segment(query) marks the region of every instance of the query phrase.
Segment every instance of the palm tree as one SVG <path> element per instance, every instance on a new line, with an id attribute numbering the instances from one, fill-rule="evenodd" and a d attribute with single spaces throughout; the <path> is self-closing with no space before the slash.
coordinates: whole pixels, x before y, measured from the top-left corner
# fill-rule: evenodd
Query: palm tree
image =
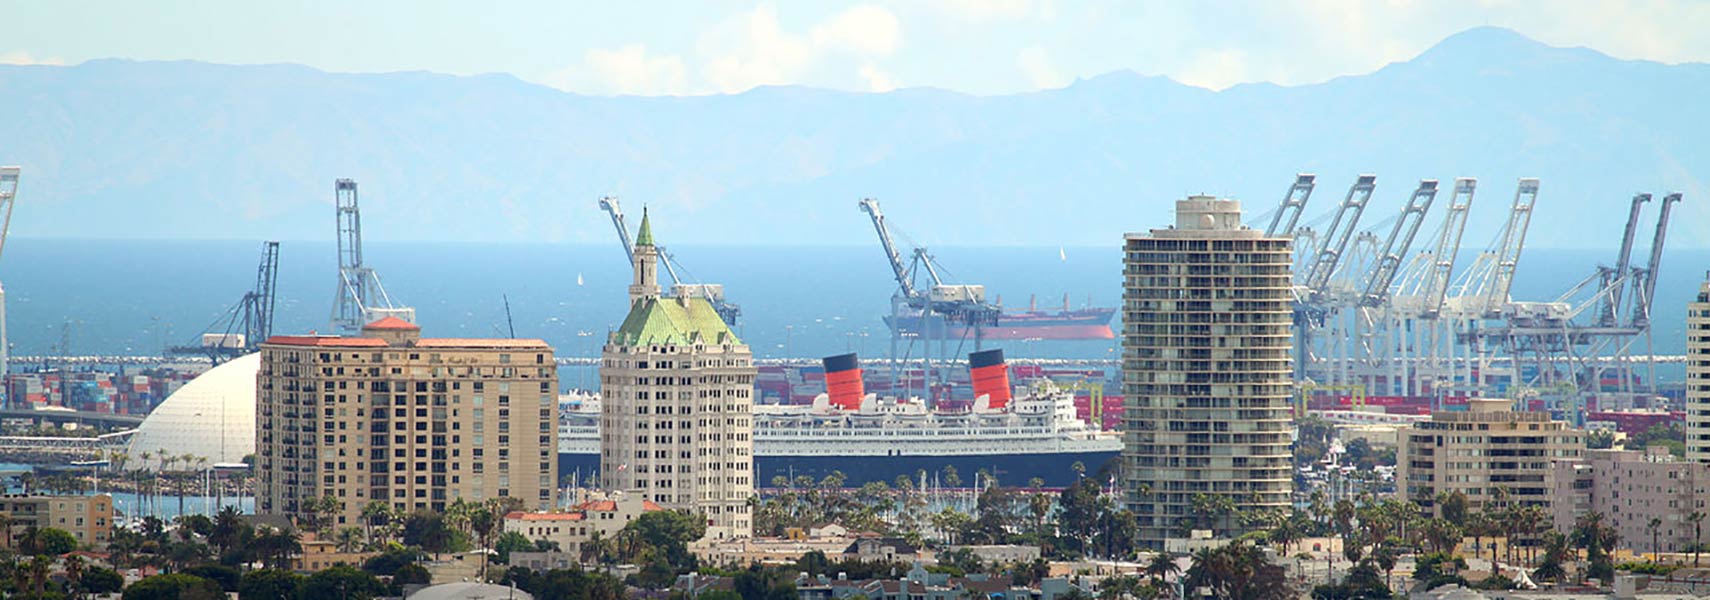
<path id="1" fill-rule="evenodd" d="M 1142 569 L 1142 573 L 1151 580 L 1157 582 L 1165 582 L 1172 576 L 1179 574 L 1181 570 L 1173 555 L 1166 552 L 1158 552 Z"/>
<path id="2" fill-rule="evenodd" d="M 340 552 L 349 553 L 355 553 L 361 545 L 365 537 L 364 533 L 361 529 L 354 527 L 346 527 L 338 530 L 335 535 L 335 543 Z"/>
<path id="3" fill-rule="evenodd" d="M 1663 521 L 1659 518 L 1653 518 L 1648 521 L 1646 528 L 1650 531 L 1653 542 L 1653 551 L 1651 559 L 1651 563 L 1656 563 L 1660 557 L 1659 533 Z"/>
<path id="4" fill-rule="evenodd" d="M 379 546 L 375 537 L 376 520 L 385 517 L 391 517 L 391 506 L 383 500 L 372 500 L 363 507 L 361 514 L 365 530 L 365 537 L 370 546 Z"/>
<path id="5" fill-rule="evenodd" d="M 1698 568 L 1699 564 L 1699 557 L 1701 549 L 1702 524 L 1707 514 L 1702 511 L 1693 511 L 1685 519 L 1693 525 L 1693 564 L 1694 568 Z"/>

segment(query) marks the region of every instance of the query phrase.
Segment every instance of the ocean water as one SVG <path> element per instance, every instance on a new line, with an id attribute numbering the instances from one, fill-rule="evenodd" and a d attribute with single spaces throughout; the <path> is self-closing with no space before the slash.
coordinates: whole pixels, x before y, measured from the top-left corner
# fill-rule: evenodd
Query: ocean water
<path id="1" fill-rule="evenodd" d="M 0 273 L 6 292 L 9 335 L 14 355 L 56 354 L 65 339 L 72 355 L 156 354 L 166 345 L 191 344 L 253 285 L 260 241 L 84 240 L 9 238 Z M 517 336 L 545 338 L 563 356 L 596 356 L 601 339 L 624 318 L 630 271 L 618 244 L 580 245 L 532 243 L 468 244 L 368 242 L 365 255 L 395 302 L 416 307 L 425 335 L 441 337 L 501 337 L 513 325 Z M 888 354 L 888 333 L 882 321 L 895 285 L 880 248 L 873 246 L 788 247 L 755 245 L 669 247 L 695 281 L 725 284 L 727 297 L 744 309 L 738 332 L 760 357 L 817 357 L 854 350 L 874 359 Z M 1099 247 L 948 247 L 932 249 L 953 282 L 983 284 L 1007 306 L 1023 307 L 1034 294 L 1042 307 L 1060 306 L 1066 293 L 1073 305 L 1115 306 L 1120 298 L 1120 243 Z M 335 249 L 331 241 L 283 242 L 281 249 L 276 333 L 327 332 L 336 281 Z M 1667 253 L 1658 289 L 1654 339 L 1658 354 L 1684 352 L 1684 311 L 1710 268 L 1710 250 L 1678 250 Z M 1527 249 L 1512 294 L 1519 300 L 1552 300 L 1614 256 L 1614 250 Z M 999 342 L 1011 357 L 1105 358 L 1116 355 L 1116 340 Z M 504 301 L 508 296 L 512 316 L 508 326 Z"/>

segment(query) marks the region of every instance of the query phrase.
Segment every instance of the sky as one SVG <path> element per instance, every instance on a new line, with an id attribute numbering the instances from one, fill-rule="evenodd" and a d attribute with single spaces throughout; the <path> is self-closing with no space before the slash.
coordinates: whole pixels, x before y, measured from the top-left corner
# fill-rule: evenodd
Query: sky
<path id="1" fill-rule="evenodd" d="M 935 87 L 986 96 L 1060 87 L 1082 78 L 1125 69 L 1218 90 L 1246 81 L 1296 85 L 1367 72 L 1412 57 L 1452 33 L 1483 25 L 1507 27 L 1550 45 L 1590 47 L 1619 58 L 1675 63 L 1710 61 L 1710 3 L 1696 0 L 1229 0 L 1214 2 L 1155 2 L 1128 0 L 912 0 L 855 2 L 718 0 L 670 2 L 521 0 L 477 3 L 420 0 L 316 1 L 265 3 L 187 0 L 60 2 L 0 0 L 0 64 L 74 64 L 93 59 L 192 60 L 230 64 L 295 63 L 335 72 L 427 71 L 463 75 L 502 73 L 575 93 L 598 95 L 691 95 L 735 93 L 763 85 L 800 85 L 856 91 L 887 91 L 901 87 Z"/>

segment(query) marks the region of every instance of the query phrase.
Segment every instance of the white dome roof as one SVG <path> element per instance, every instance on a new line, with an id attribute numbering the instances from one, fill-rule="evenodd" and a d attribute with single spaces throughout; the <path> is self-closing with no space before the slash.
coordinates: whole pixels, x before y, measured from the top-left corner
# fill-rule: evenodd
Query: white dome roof
<path id="1" fill-rule="evenodd" d="M 488 599 L 501 600 L 534 600 L 532 595 L 519 589 L 515 590 L 506 586 L 493 584 L 470 582 L 459 582 L 436 585 L 424 588 L 408 596 L 407 600 L 484 600 Z"/>
<path id="2" fill-rule="evenodd" d="M 208 466 L 218 463 L 240 463 L 245 456 L 255 453 L 255 433 L 256 383 L 260 357 L 259 353 L 252 353 L 231 360 L 213 368 L 192 380 L 172 394 L 146 417 L 132 437 L 128 450 L 131 464 L 153 469 L 161 463 L 153 456 L 162 454 L 179 457 L 187 454 L 207 459 Z M 142 452 L 150 452 L 151 460 L 143 461 Z"/>

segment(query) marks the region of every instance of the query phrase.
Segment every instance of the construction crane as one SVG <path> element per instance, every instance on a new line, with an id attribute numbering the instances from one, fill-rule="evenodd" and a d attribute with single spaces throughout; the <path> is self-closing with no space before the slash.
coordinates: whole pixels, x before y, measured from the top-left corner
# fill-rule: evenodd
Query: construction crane
<path id="1" fill-rule="evenodd" d="M 21 168 L 17 166 L 0 166 L 0 253 L 3 251 L 9 228 L 14 202 L 20 181 Z M 3 286 L 0 286 L 0 381 L 9 373 L 10 346 L 6 328 L 5 297 Z M 0 403 L 10 399 L 5 398 L 5 390 L 0 389 Z"/>
<path id="2" fill-rule="evenodd" d="M 1390 299 L 1390 286 L 1398 272 L 1425 217 L 1437 193 L 1438 180 L 1422 180 L 1401 213 L 1377 257 L 1376 266 L 1367 279 L 1359 301 L 1362 306 L 1375 307 L 1384 305 Z"/>
<path id="3" fill-rule="evenodd" d="M 1325 290 L 1340 260 L 1356 230 L 1357 224 L 1375 188 L 1375 175 L 1360 175 L 1349 191 L 1343 202 L 1338 207 L 1312 261 L 1305 270 L 1306 275 L 1305 284 L 1309 289 L 1319 293 Z"/>
<path id="4" fill-rule="evenodd" d="M 334 332 L 357 333 L 363 325 L 387 316 L 397 317 L 409 322 L 415 323 L 415 309 L 395 304 L 385 290 L 376 271 L 363 262 L 362 232 L 357 183 L 351 179 L 337 179 L 335 183 L 339 276 L 331 318 L 331 327 Z"/>
<path id="5" fill-rule="evenodd" d="M 169 355 L 205 355 L 216 365 L 232 358 L 253 352 L 271 336 L 276 296 L 279 250 L 279 241 L 268 241 L 263 244 L 261 257 L 252 289 L 210 326 L 204 329 L 197 344 L 168 348 Z"/>
<path id="6" fill-rule="evenodd" d="M 705 284 L 688 282 L 679 276 L 675 259 L 664 246 L 656 246 L 660 261 L 672 283 L 672 290 L 676 295 L 705 296 L 727 326 L 735 327 L 741 314 L 740 306 L 725 299 L 723 286 L 719 284 Z M 599 199 L 598 206 L 608 214 L 626 254 L 627 259 L 633 266 L 634 260 L 632 237 L 627 227 L 624 214 L 617 198 L 608 195 Z"/>
<path id="7" fill-rule="evenodd" d="M 1297 174 L 1296 180 L 1289 190 L 1266 230 L 1266 237 L 1288 237 L 1294 234 L 1298 221 L 1315 186 L 1315 174 Z"/>
<path id="8" fill-rule="evenodd" d="M 903 357 L 898 354 L 898 345 L 906 332 L 905 319 L 916 316 L 918 325 L 909 337 L 911 349 L 914 339 L 922 340 L 928 355 L 934 338 L 940 342 L 939 354 L 945 360 L 960 354 L 961 347 L 971 335 L 976 352 L 982 348 L 984 327 L 996 326 L 1002 308 L 985 300 L 984 285 L 955 285 L 946 283 L 934 258 L 923 246 L 912 248 L 910 262 L 905 263 L 877 199 L 866 198 L 859 201 L 858 207 L 869 215 L 899 289 L 892 297 L 892 312 L 889 324 L 892 332 L 891 353 L 894 361 Z M 947 342 L 952 337 L 949 327 L 961 325 L 962 334 L 955 353 L 949 352 Z M 923 355 L 930 373 L 933 357 Z M 926 282 L 916 281 L 923 276 Z"/>

